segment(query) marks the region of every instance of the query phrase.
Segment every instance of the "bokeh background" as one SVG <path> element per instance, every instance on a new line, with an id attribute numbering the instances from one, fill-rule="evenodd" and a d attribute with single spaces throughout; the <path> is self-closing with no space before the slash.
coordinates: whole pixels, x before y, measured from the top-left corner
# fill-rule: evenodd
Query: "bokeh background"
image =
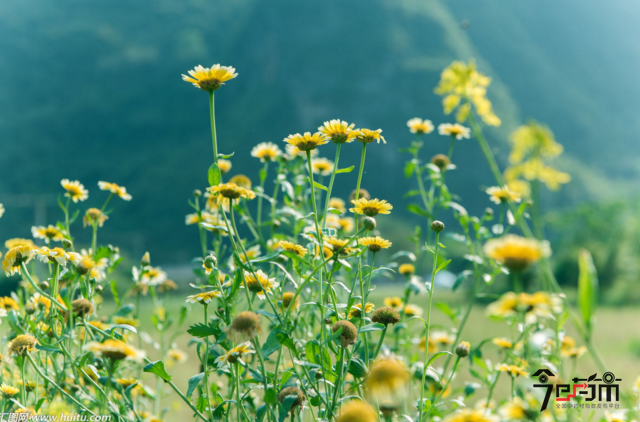
<path id="1" fill-rule="evenodd" d="M 99 179 L 124 185 L 133 196 L 132 202 L 112 201 L 113 212 L 99 240 L 121 246 L 127 269 L 148 249 L 155 263 L 186 284 L 190 258 L 198 254 L 197 230 L 183 224 L 192 190 L 206 188 L 206 172 L 212 158 L 206 94 L 181 81 L 180 75 L 198 64 L 209 66 L 214 63 L 234 66 L 240 75 L 216 94 L 220 152 L 234 153 L 232 174 L 243 173 L 257 181 L 259 164 L 250 155 L 251 146 L 264 141 L 279 143 L 290 133 L 313 131 L 326 119 L 341 118 L 362 127 L 381 128 L 389 144 L 370 148 L 363 187 L 396 205 L 395 218 L 384 223 L 391 239 L 401 248 L 416 221 L 404 208 L 403 194 L 414 186 L 401 173 L 408 155 L 398 151 L 412 141 L 405 122 L 415 116 L 450 123 L 433 91 L 442 69 L 453 60 L 476 60 L 481 71 L 494 79 L 488 95 L 504 125 L 487 133 L 504 165 L 509 132 L 532 117 L 549 125 L 566 149 L 557 166 L 572 175 L 573 181 L 558 192 L 543 195 L 557 276 L 565 286 L 575 285 L 577 248 L 586 246 L 594 256 L 600 276 L 602 302 L 633 305 L 640 297 L 635 285 L 640 268 L 640 231 L 637 219 L 640 164 L 640 101 L 640 46 L 637 42 L 640 3 L 623 0 L 600 2 L 538 0 L 534 1 L 474 0 L 330 0 L 317 1 L 199 0 L 23 0 L 0 2 L 0 200 L 7 210 L 0 222 L 0 238 L 29 237 L 31 225 L 55 223 L 61 216 L 57 203 L 61 178 L 79 179 L 91 192 L 82 208 L 101 205 L 106 195 L 97 189 Z M 483 190 L 493 182 L 474 140 L 459 142 L 454 160 L 459 169 L 447 179 L 465 207 L 477 215 L 490 203 Z M 435 134 L 426 137 L 425 159 L 446 149 L 449 141 Z M 355 173 L 341 176 L 335 192 L 344 199 L 355 186 Z M 358 163 L 360 148 L 344 148 L 340 167 Z M 75 226 L 76 244 L 87 246 L 90 233 Z M 333 148 L 322 153 L 333 160 Z"/>

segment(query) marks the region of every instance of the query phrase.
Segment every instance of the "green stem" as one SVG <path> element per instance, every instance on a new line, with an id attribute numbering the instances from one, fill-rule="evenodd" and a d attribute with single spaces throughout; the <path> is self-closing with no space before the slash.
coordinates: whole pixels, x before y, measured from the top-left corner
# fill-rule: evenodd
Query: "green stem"
<path id="1" fill-rule="evenodd" d="M 386 324 L 384 328 L 382 331 L 381 336 L 379 340 L 378 344 L 374 353 L 373 357 L 374 361 L 376 359 L 383 344 L 384 340 L 387 330 L 387 326 Z"/>
<path id="2" fill-rule="evenodd" d="M 448 155 L 449 161 L 451 161 L 454 149 L 456 139 L 454 135 L 451 135 L 451 139 L 449 148 Z"/>
<path id="3" fill-rule="evenodd" d="M 213 147 L 214 163 L 218 166 L 218 153 L 217 142 L 216 131 L 215 114 L 214 95 L 214 91 L 209 91 L 209 95 L 210 117 L 211 125 L 212 143 Z"/>
<path id="4" fill-rule="evenodd" d="M 260 235 L 260 240 L 262 237 L 262 205 L 263 199 L 262 195 L 258 195 L 257 214 L 257 230 Z M 263 195 L 264 193 L 264 187 L 266 179 L 268 172 L 269 160 L 265 160 L 263 170 L 260 175 L 260 190 Z"/>
<path id="5" fill-rule="evenodd" d="M 325 206 L 323 216 L 322 227 L 325 227 L 329 204 L 334 183 L 335 176 L 338 169 L 339 158 L 342 144 L 336 144 L 336 153 L 333 170 L 331 176 L 327 194 L 325 202 Z"/>
<path id="6" fill-rule="evenodd" d="M 204 378 L 204 388 L 205 398 L 207 403 L 207 407 L 210 408 L 209 388 L 208 377 L 208 361 L 209 345 L 209 341 L 208 336 L 205 336 L 205 348 L 204 357 L 202 362 L 203 366 Z M 206 303 L 204 306 L 204 324 L 208 327 L 208 315 L 207 310 L 208 306 Z M 213 411 L 211 411 L 211 419 L 213 422 Z"/>

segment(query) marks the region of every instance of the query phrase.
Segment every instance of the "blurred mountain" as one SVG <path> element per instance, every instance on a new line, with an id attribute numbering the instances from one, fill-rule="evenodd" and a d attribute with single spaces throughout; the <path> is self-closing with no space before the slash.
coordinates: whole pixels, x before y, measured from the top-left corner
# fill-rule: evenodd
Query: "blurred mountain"
<path id="1" fill-rule="evenodd" d="M 435 124 L 449 121 L 433 91 L 442 69 L 453 60 L 475 58 L 481 71 L 494 78 L 489 96 L 504 124 L 487 132 L 501 158 L 505 158 L 507 134 L 529 117 L 548 123 L 567 152 L 560 164 L 575 180 L 560 192 L 545 197 L 546 206 L 558 208 L 585 201 L 637 193 L 640 148 L 637 144 L 640 84 L 636 76 L 640 67 L 637 39 L 640 4 L 623 0 L 596 2 L 537 0 L 506 2 L 502 0 L 331 0 L 319 1 L 95 0 L 27 0 L 0 3 L 0 147 L 0 200 L 7 210 L 0 222 L 2 238 L 30 235 L 30 225 L 51 223 L 61 216 L 56 204 L 60 178 L 80 179 L 90 191 L 90 199 L 80 207 L 100 206 L 107 195 L 96 188 L 99 179 L 125 185 L 133 196 L 132 202 L 112 201 L 113 212 L 99 240 L 118 244 L 138 255 L 148 249 L 159 262 L 184 262 L 199 251 L 196 228 L 183 226 L 192 190 L 206 187 L 206 171 L 212 160 L 207 95 L 181 80 L 180 75 L 198 64 L 208 66 L 214 63 L 234 66 L 240 75 L 215 94 L 220 152 L 235 152 L 233 173 L 245 173 L 257 181 L 257 162 L 250 155 L 251 146 L 264 141 L 279 143 L 290 133 L 313 131 L 326 119 L 341 118 L 362 127 L 382 128 L 388 144 L 370 147 L 363 187 L 401 207 L 403 193 L 414 185 L 401 176 L 406 155 L 397 151 L 412 141 L 404 122 L 416 116 L 432 119 Z M 459 143 L 454 157 L 459 169 L 448 179 L 466 207 L 476 211 L 490 205 L 480 186 L 493 184 L 478 147 L 472 140 Z M 424 159 L 447 149 L 447 141 L 434 134 L 427 138 Z M 338 178 L 337 194 L 345 198 L 355 186 L 355 172 Z M 358 165 L 359 145 L 347 145 L 340 166 Z M 82 244 L 90 234 L 78 227 L 74 231 Z M 333 159 L 333 145 L 322 148 L 322 154 Z"/>

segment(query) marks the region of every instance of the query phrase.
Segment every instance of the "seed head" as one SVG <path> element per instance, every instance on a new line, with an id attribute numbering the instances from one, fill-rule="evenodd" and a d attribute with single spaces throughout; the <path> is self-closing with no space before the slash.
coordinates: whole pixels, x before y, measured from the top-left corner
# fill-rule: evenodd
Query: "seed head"
<path id="1" fill-rule="evenodd" d="M 229 327 L 229 329 L 237 333 L 239 333 L 247 337 L 252 337 L 261 330 L 261 324 L 259 316 L 253 312 L 249 311 L 243 311 L 238 314 L 234 319 Z"/>
<path id="2" fill-rule="evenodd" d="M 441 221 L 437 220 L 436 220 L 431 223 L 431 229 L 434 231 L 439 233 L 440 232 L 444 230 L 445 226 Z"/>
<path id="3" fill-rule="evenodd" d="M 385 325 L 391 324 L 395 324 L 400 321 L 400 316 L 398 312 L 394 309 L 389 307 L 383 307 L 378 309 L 373 313 L 372 320 L 375 323 L 380 323 Z"/>
<path id="4" fill-rule="evenodd" d="M 351 322 L 344 320 L 340 320 L 333 324 L 332 328 L 332 332 L 336 332 L 340 329 L 342 329 L 340 336 L 342 347 L 347 347 L 355 343 L 355 339 L 357 338 L 358 332 L 355 326 Z"/>
<path id="5" fill-rule="evenodd" d="M 299 388 L 295 387 L 289 387 L 282 389 L 278 396 L 278 400 L 281 404 L 287 396 L 294 395 L 298 395 L 292 406 L 291 411 L 293 412 L 294 408 L 298 408 L 302 406 L 305 401 L 305 396 Z"/>
<path id="6" fill-rule="evenodd" d="M 92 303 L 88 300 L 84 298 L 78 298 L 72 302 L 72 308 L 74 313 L 80 318 L 85 318 L 86 316 L 90 316 L 93 312 L 93 307 Z"/>

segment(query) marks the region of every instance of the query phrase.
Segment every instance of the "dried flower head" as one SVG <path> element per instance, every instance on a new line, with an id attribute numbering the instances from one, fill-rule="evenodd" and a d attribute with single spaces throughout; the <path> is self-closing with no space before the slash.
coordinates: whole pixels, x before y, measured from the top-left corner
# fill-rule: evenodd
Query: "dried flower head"
<path id="1" fill-rule="evenodd" d="M 392 324 L 394 325 L 400 321 L 401 317 L 397 310 L 390 307 L 381 307 L 375 311 L 372 317 L 372 322 L 376 323 L 380 323 L 385 325 Z"/>
<path id="2" fill-rule="evenodd" d="M 333 324 L 332 328 L 332 332 L 337 332 L 338 330 L 342 330 L 340 336 L 342 347 L 347 347 L 350 345 L 354 344 L 358 334 L 358 330 L 351 322 L 344 320 L 339 320 Z"/>
<path id="3" fill-rule="evenodd" d="M 253 337 L 261 328 L 261 324 L 259 316 L 253 312 L 249 311 L 242 311 L 236 315 L 228 329 L 247 337 Z"/>
<path id="4" fill-rule="evenodd" d="M 93 312 L 93 307 L 92 302 L 84 298 L 78 298 L 72 302 L 72 309 L 74 313 L 80 318 L 84 318 L 91 315 Z"/>
<path id="5" fill-rule="evenodd" d="M 437 154 L 432 157 L 431 162 L 431 163 L 437 167 L 442 171 L 446 169 L 450 164 L 451 166 L 451 162 L 448 156 L 444 154 Z"/>
<path id="6" fill-rule="evenodd" d="M 85 213 L 83 220 L 83 227 L 92 226 L 97 223 L 99 227 L 103 227 L 104 222 L 108 219 L 108 216 L 99 209 L 95 208 L 89 208 Z"/>
<path id="7" fill-rule="evenodd" d="M 11 354 L 15 356 L 25 356 L 26 353 L 31 352 L 35 350 L 35 346 L 38 342 L 36 338 L 29 334 L 23 334 L 19 335 L 9 343 L 8 348 Z"/>
<path id="8" fill-rule="evenodd" d="M 281 404 L 288 396 L 294 396 L 295 394 L 296 398 L 291 407 L 291 413 L 293 414 L 294 410 L 301 408 L 305 401 L 305 396 L 303 392 L 299 388 L 295 387 L 287 387 L 282 389 L 278 395 L 278 400 Z"/>

